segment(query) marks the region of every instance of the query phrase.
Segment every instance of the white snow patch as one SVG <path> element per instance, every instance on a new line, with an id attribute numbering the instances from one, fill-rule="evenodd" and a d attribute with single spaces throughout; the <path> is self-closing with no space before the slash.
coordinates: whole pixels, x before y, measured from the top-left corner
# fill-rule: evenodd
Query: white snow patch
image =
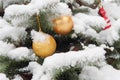
<path id="1" fill-rule="evenodd" d="M 83 21 L 83 22 L 91 27 L 96 28 L 104 28 L 106 24 L 105 20 L 101 17 L 99 16 L 88 15 L 81 13 L 79 13 L 74 16 L 76 17 Z"/>
<path id="2" fill-rule="evenodd" d="M 11 80 L 23 80 L 23 78 L 19 75 L 15 75 L 15 78 Z"/>
<path id="3" fill-rule="evenodd" d="M 120 6 L 116 5 L 118 4 L 107 2 L 103 2 L 103 5 L 107 14 L 107 16 L 111 17 L 115 19 L 119 19 L 120 17 L 119 13 L 120 15 Z M 117 12 L 116 13 L 116 11 L 117 11 Z"/>
<path id="4" fill-rule="evenodd" d="M 78 18 L 73 16 L 72 18 L 74 23 L 74 25 L 73 29 L 75 32 L 76 33 L 84 33 L 87 27 L 87 26 L 82 20 Z"/>
<path id="5" fill-rule="evenodd" d="M 31 0 L 31 2 L 27 5 L 22 5 L 24 4 L 20 5 L 16 5 L 18 4 L 11 5 L 5 9 L 5 16 L 9 18 L 11 16 L 26 15 L 24 14 L 29 15 L 31 15 L 29 16 L 36 14 L 34 13 L 39 13 L 39 9 L 40 10 L 47 7 L 47 6 L 55 4 L 59 2 L 59 0 Z"/>
<path id="6" fill-rule="evenodd" d="M 85 33 L 84 32 L 85 36 L 90 36 L 94 38 L 97 38 L 98 36 L 97 32 L 93 29 L 89 28 L 91 29 L 87 29 Z"/>
<path id="7" fill-rule="evenodd" d="M 44 69 L 39 63 L 35 62 L 30 62 L 28 66 L 28 70 L 29 69 L 32 74 L 33 72 L 33 76 L 31 80 L 40 80 L 40 79 L 43 74 Z"/>
<path id="8" fill-rule="evenodd" d="M 3 40 L 9 38 L 13 40 L 13 41 L 17 41 L 20 42 L 18 41 L 23 40 L 27 37 L 25 37 L 27 33 L 25 32 L 25 28 L 21 28 L 17 27 L 19 28 L 15 27 L 2 27 L 4 28 L 0 28 L 0 40 Z"/>
<path id="9" fill-rule="evenodd" d="M 39 79 L 42 80 L 51 80 L 51 75 L 46 75 L 48 74 L 44 75 Z"/>
<path id="10" fill-rule="evenodd" d="M 1 73 L 0 74 L 0 80 L 9 80 L 6 76 L 5 74 Z"/>
<path id="11" fill-rule="evenodd" d="M 119 78 L 120 74 L 120 71 L 115 69 L 111 66 L 110 65 L 106 65 L 104 66 L 100 68 L 99 68 L 92 66 L 87 66 L 83 68 L 80 75 L 79 74 L 79 79 L 82 80 L 120 80 L 120 76 Z"/>
<path id="12" fill-rule="evenodd" d="M 11 27 L 9 23 L 4 20 L 4 19 L 0 17 L 0 29 L 4 27 Z"/>
<path id="13" fill-rule="evenodd" d="M 57 15 L 56 16 L 71 15 L 72 15 L 71 9 L 67 7 L 69 6 L 65 3 L 61 3 L 63 2 L 57 4 L 51 9 L 52 13 L 56 14 L 54 15 L 53 16 Z"/>
<path id="14" fill-rule="evenodd" d="M 33 31 L 32 29 L 31 34 L 33 41 L 41 41 L 41 42 L 45 41 L 46 38 L 50 36 L 49 35 L 42 32 L 38 32 L 34 30 Z"/>
<path id="15" fill-rule="evenodd" d="M 20 47 L 15 49 L 14 49 L 8 52 L 7 56 L 12 59 L 19 60 L 25 59 L 28 58 L 29 54 L 30 56 L 30 52 L 28 48 L 24 47 Z"/>
<path id="16" fill-rule="evenodd" d="M 6 42 L 0 41 L 0 55 L 5 56 L 6 56 L 7 53 L 11 50 L 15 48 L 16 47 L 12 44 Z"/>
<path id="17" fill-rule="evenodd" d="M 49 71 L 50 69 L 50 71 L 54 69 L 59 69 L 60 67 L 67 66 L 71 66 L 69 65 L 73 66 L 78 65 L 76 64 L 83 66 L 88 65 L 90 63 L 94 63 L 94 61 L 97 65 L 97 62 L 100 66 L 99 62 L 100 63 L 99 61 L 104 61 L 105 57 L 104 56 L 105 50 L 104 52 L 103 48 L 99 48 L 98 47 L 94 48 L 90 48 L 86 50 L 80 51 L 74 52 L 76 51 L 70 51 L 66 53 L 55 54 L 49 57 L 45 58 L 43 65 L 46 69 L 47 70 Z"/>
<path id="18" fill-rule="evenodd" d="M 99 33 L 99 37 L 98 40 L 104 43 L 109 43 L 111 45 L 116 41 L 119 39 L 119 35 L 117 31 L 116 32 L 113 28 L 109 28 L 109 29 L 102 31 Z"/>

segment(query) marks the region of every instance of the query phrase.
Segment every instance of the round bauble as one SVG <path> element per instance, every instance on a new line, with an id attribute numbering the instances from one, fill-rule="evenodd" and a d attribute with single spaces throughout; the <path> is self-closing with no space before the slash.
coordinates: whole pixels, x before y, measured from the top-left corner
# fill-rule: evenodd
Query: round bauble
<path id="1" fill-rule="evenodd" d="M 59 34 L 65 35 L 71 32 L 73 27 L 73 21 L 71 17 L 72 16 L 67 16 L 69 15 L 65 16 L 61 16 L 57 18 L 56 17 L 53 21 L 54 26 L 53 27 L 54 31 Z"/>
<path id="2" fill-rule="evenodd" d="M 48 36 L 46 37 L 45 38 L 43 41 L 33 41 L 32 46 L 33 50 L 37 56 L 39 56 L 43 58 L 47 57 L 51 55 L 55 52 L 56 48 L 56 43 L 55 39 L 51 36 L 47 34 L 43 33 Z"/>

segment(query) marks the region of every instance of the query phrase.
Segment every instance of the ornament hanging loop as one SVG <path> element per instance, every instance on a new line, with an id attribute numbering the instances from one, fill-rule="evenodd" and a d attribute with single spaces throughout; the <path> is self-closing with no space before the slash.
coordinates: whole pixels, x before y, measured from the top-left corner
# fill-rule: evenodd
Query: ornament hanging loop
<path id="1" fill-rule="evenodd" d="M 42 32 L 40 21 L 40 15 L 38 14 L 36 14 L 36 17 L 38 25 L 39 32 Z"/>

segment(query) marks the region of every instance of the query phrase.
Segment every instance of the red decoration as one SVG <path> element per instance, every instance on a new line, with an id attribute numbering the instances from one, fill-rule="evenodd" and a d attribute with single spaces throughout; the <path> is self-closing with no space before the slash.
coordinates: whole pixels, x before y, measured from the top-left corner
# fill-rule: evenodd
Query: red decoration
<path id="1" fill-rule="evenodd" d="M 98 14 L 105 19 L 105 20 L 107 24 L 103 30 L 109 29 L 111 27 L 111 23 L 108 17 L 107 17 L 105 9 L 102 7 L 104 6 L 100 7 Z"/>

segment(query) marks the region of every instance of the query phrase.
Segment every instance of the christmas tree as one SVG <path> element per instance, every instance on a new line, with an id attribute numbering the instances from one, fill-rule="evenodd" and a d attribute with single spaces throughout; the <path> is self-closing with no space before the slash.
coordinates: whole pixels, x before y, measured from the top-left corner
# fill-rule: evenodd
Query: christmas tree
<path id="1" fill-rule="evenodd" d="M 112 1 L 100 0 L 0 0 L 0 80 L 120 80 L 119 75 L 120 77 L 120 23 L 120 10 L 119 12 L 120 6 L 117 0 Z"/>

